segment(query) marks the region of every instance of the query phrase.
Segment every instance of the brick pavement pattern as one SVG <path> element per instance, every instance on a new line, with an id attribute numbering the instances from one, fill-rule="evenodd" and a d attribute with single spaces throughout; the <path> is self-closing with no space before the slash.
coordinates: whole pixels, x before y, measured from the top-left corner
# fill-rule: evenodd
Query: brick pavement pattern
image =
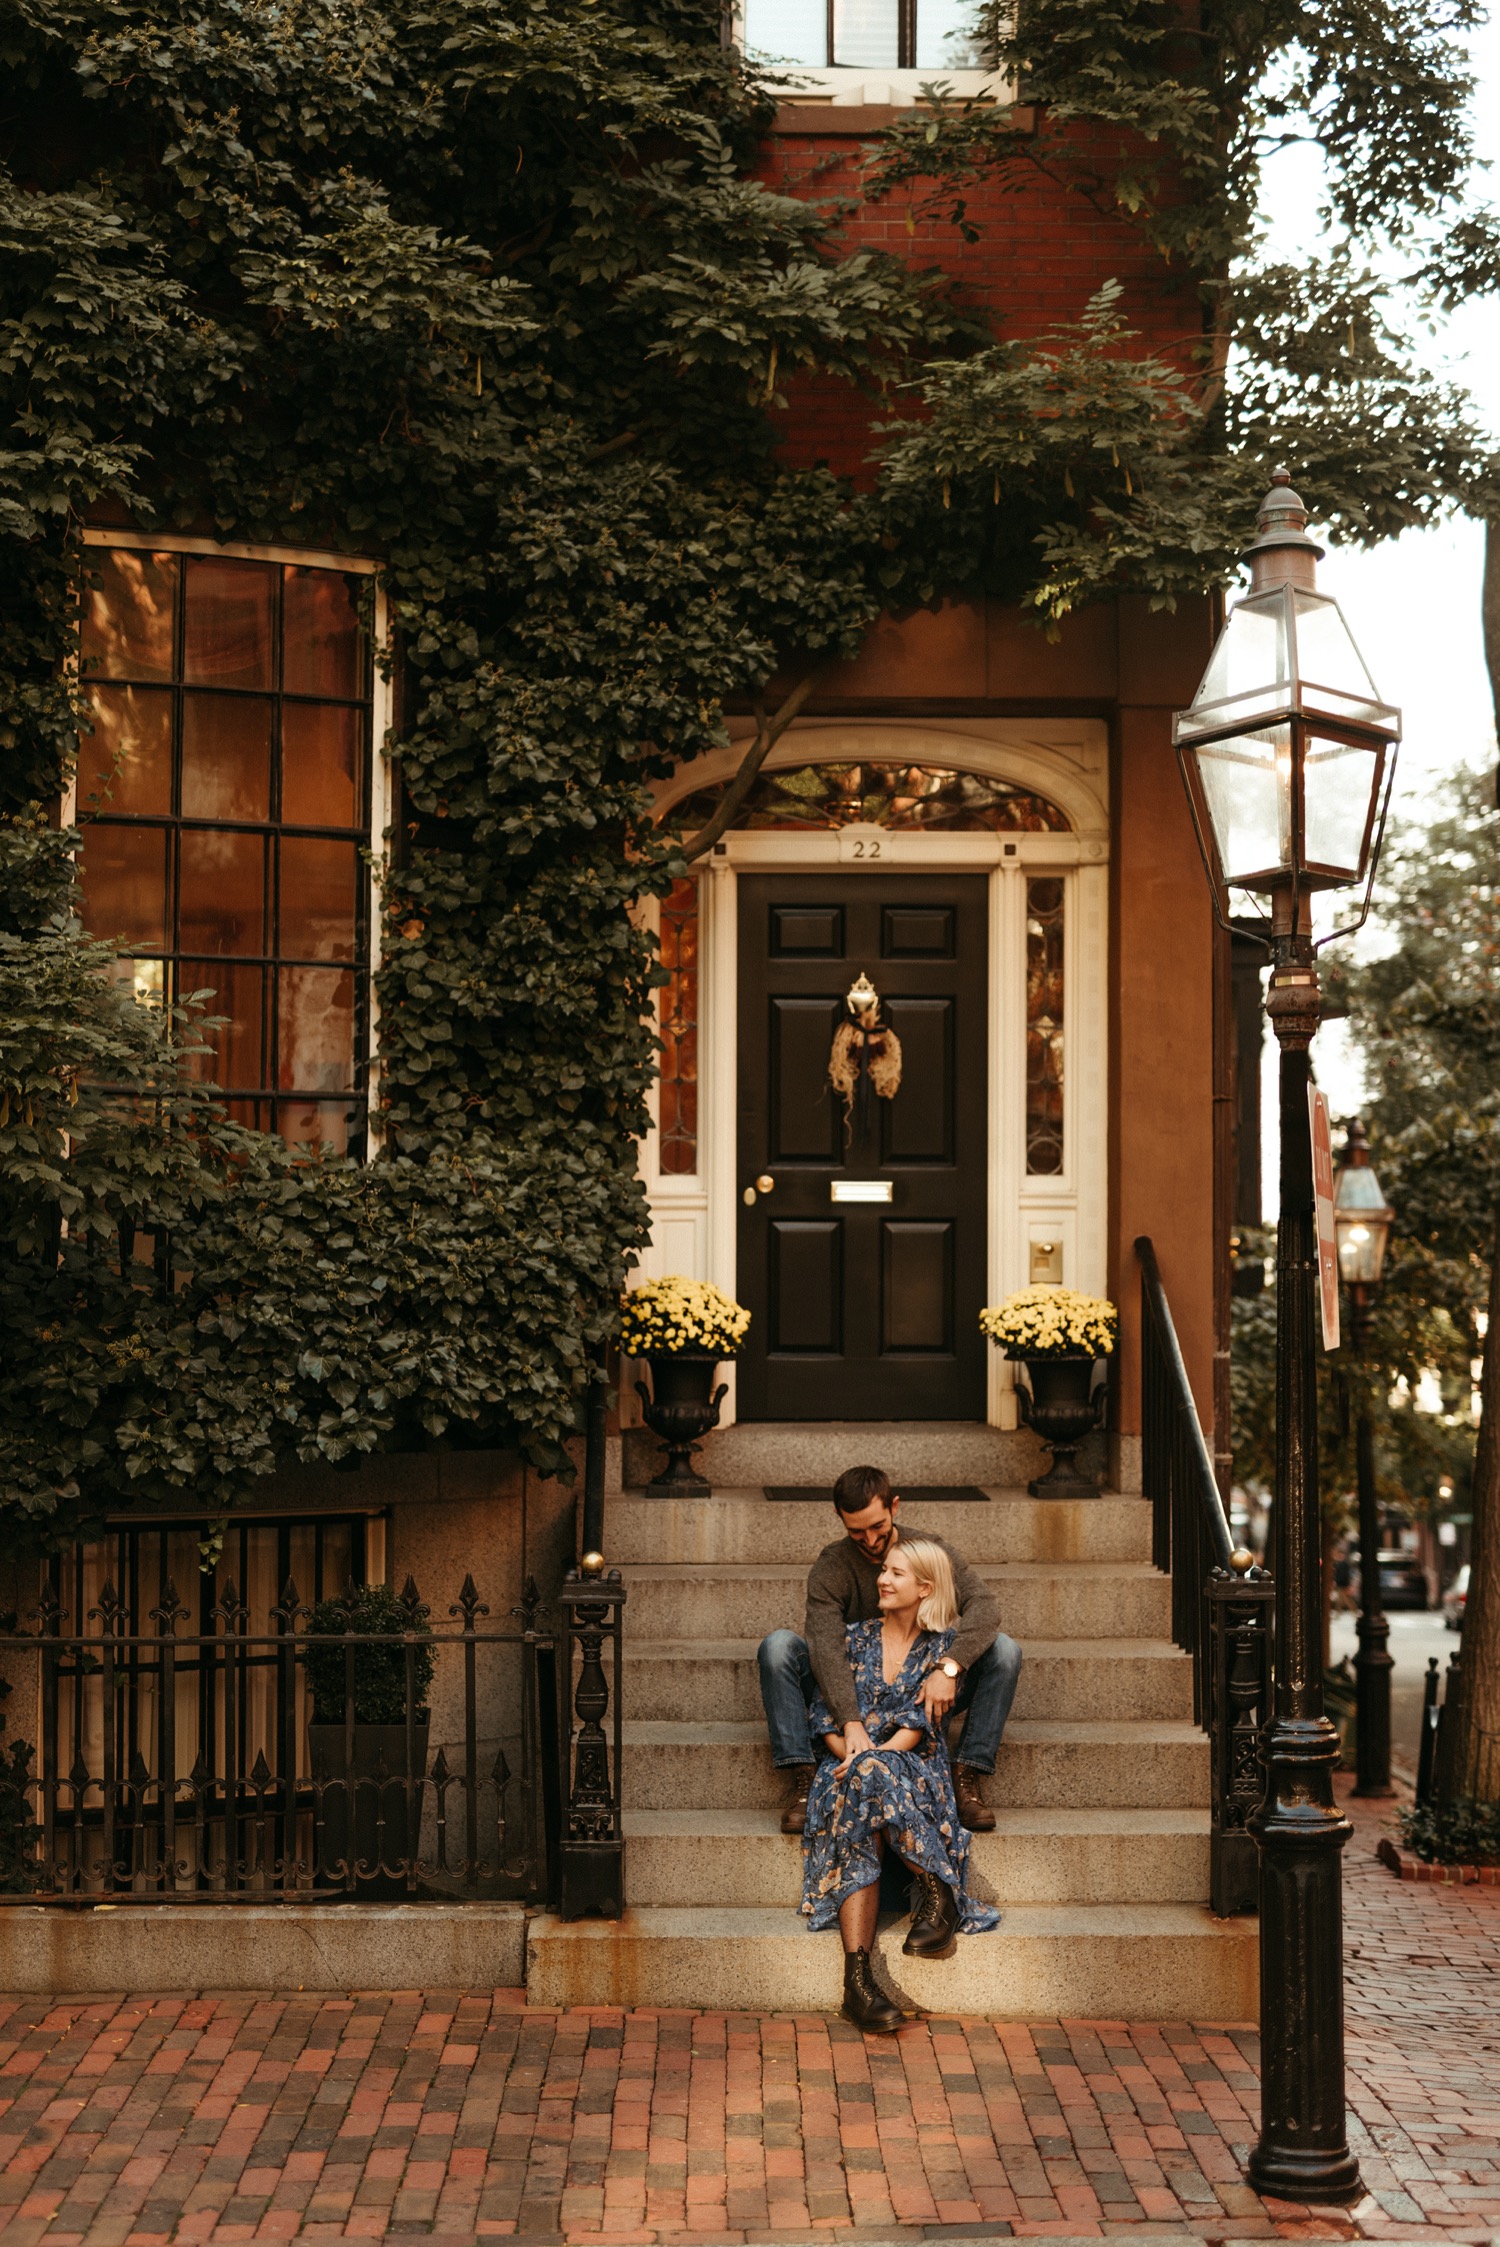
<path id="1" fill-rule="evenodd" d="M 835 2017 L 529 2010 L 515 1994 L 187 1995 L 0 2001 L 0 2235 L 6 2247 L 134 2247 L 145 2242 L 490 2237 L 705 2247 L 711 2242 L 1016 2237 L 1225 2240 L 1302 2236 L 1488 2243 L 1500 2229 L 1500 1891 L 1401 1884 L 1373 1859 L 1381 1809 L 1354 1804 L 1358 1829 L 1347 1863 L 1351 2126 L 1370 2192 L 1352 2212 L 1318 2212 L 1256 2198 L 1240 2179 L 1257 2112 L 1254 2031 L 1244 2025 L 1000 2024 L 962 2018 L 915 2021 L 893 2039 L 864 2038 Z"/>

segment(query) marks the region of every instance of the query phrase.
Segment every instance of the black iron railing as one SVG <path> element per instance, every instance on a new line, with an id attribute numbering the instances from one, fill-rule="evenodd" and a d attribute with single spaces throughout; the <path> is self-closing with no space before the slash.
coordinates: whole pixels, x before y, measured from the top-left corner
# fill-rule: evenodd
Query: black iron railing
<path id="1" fill-rule="evenodd" d="M 622 1586 L 569 1578 L 560 1632 L 544 1612 L 534 1579 L 496 1619 L 467 1576 L 455 1602 L 436 1620 L 409 1578 L 380 1629 L 361 1628 L 360 1590 L 311 1610 L 289 1579 L 269 1613 L 254 1615 L 229 1577 L 196 1630 L 170 1579 L 143 1615 L 106 1581 L 91 1604 L 70 1612 L 50 1583 L 31 1627 L 0 1629 L 0 1669 L 12 1687 L 7 1730 L 36 1744 L 0 1762 L 0 1861 L 9 1900 L 87 1906 L 109 1897 L 145 1903 L 497 1898 L 556 1902 L 600 1862 L 599 1841 L 615 1843 L 615 1881 L 593 1879 L 576 1908 L 624 1908 L 619 1828 L 619 1689 Z M 582 1643 L 577 1772 L 571 1703 L 574 1641 Z M 614 1680 L 614 1755 L 599 1725 L 611 1704 L 606 1662 Z"/>
<path id="2" fill-rule="evenodd" d="M 1134 1243 L 1141 1270 L 1142 1486 L 1153 1507 L 1153 1561 L 1171 1577 L 1172 1635 L 1193 1663 L 1194 1716 L 1211 1742 L 1211 1906 L 1222 1916 L 1256 1909 L 1258 1883 L 1256 1852 L 1247 1822 L 1264 1789 L 1258 1751 L 1261 1730 L 1269 1717 L 1274 1587 L 1267 1573 L 1234 1549 L 1230 1526 L 1202 1429 L 1152 1242 L 1144 1236 Z"/>

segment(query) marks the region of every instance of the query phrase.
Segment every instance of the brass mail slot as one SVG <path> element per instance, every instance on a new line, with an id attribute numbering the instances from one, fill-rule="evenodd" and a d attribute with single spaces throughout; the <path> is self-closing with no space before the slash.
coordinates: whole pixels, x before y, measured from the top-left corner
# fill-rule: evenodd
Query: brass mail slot
<path id="1" fill-rule="evenodd" d="M 893 1196 L 893 1183 L 888 1180 L 836 1180 L 831 1182 L 831 1200 L 835 1203 L 891 1203 Z"/>

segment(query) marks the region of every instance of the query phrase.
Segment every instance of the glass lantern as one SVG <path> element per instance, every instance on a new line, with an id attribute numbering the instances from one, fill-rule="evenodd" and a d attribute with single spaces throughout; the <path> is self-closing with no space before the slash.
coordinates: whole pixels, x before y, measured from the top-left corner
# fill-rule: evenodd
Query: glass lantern
<path id="1" fill-rule="evenodd" d="M 1340 1276 L 1351 1289 L 1374 1289 L 1380 1283 L 1394 1217 L 1369 1158 L 1367 1140 L 1358 1121 L 1350 1127 L 1346 1157 L 1335 1175 L 1334 1222 Z"/>
<path id="2" fill-rule="evenodd" d="M 1262 538 L 1251 552 L 1255 582 L 1225 623 L 1193 703 L 1174 718 L 1174 737 L 1220 919 L 1229 926 L 1231 889 L 1271 901 L 1262 907 L 1290 928 L 1301 924 L 1297 901 L 1306 891 L 1363 887 L 1367 904 L 1393 779 L 1401 713 L 1381 700 L 1336 600 L 1315 590 L 1313 565 L 1320 551 L 1304 534 L 1301 504 L 1280 479 L 1261 512 Z"/>

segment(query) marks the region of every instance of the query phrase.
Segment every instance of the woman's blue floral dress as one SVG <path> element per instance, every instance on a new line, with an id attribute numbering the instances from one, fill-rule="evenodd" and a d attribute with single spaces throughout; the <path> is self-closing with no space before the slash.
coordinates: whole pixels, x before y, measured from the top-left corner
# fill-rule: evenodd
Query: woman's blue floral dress
<path id="1" fill-rule="evenodd" d="M 881 1619 L 847 1625 L 846 1640 L 859 1709 L 877 1749 L 860 1757 L 841 1781 L 835 1778 L 836 1761 L 826 1752 L 818 1764 L 810 1789 L 804 1836 L 804 1884 L 801 1910 L 814 1931 L 834 1925 L 842 1903 L 880 1877 L 874 1835 L 884 1830 L 888 1846 L 909 1865 L 927 1869 L 953 1889 L 959 1901 L 961 1933 L 987 1932 L 999 1925 L 1000 1913 L 967 1894 L 970 1841 L 959 1819 L 946 1747 L 937 1737 L 919 1695 L 923 1679 L 946 1652 L 954 1633 L 920 1633 L 895 1681 L 887 1685 L 882 1674 Z M 903 1727 L 923 1734 L 918 1746 L 909 1750 L 880 1750 L 878 1742 Z M 820 1695 L 809 1710 L 814 1735 L 839 1729 Z"/>

